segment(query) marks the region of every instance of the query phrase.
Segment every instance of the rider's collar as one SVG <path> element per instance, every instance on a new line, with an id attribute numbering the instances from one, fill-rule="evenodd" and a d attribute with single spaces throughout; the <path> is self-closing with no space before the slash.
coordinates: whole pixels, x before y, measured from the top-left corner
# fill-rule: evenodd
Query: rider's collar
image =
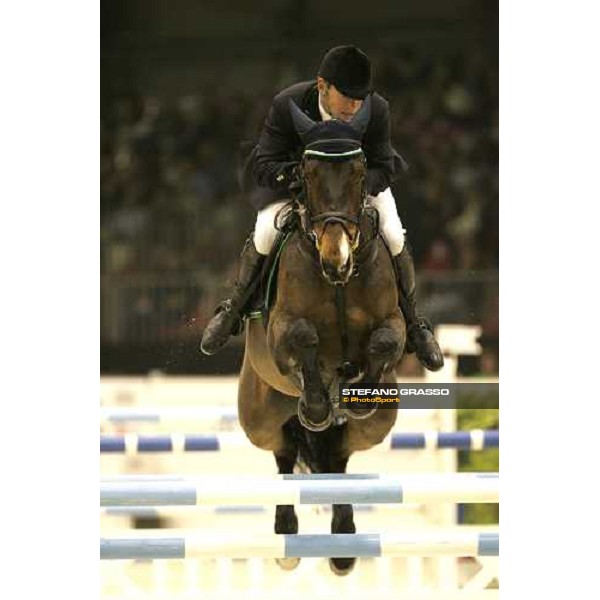
<path id="1" fill-rule="evenodd" d="M 321 95 L 319 91 L 318 98 L 318 106 L 322 121 L 328 121 L 332 119 L 334 117 L 327 112 L 323 106 L 321 99 Z"/>

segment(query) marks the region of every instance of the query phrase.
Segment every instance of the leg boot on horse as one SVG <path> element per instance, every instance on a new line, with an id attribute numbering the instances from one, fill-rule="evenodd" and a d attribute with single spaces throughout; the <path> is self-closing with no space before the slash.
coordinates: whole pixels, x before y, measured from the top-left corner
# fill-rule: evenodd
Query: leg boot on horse
<path id="1" fill-rule="evenodd" d="M 442 352 L 433 334 L 431 325 L 425 318 L 417 316 L 416 301 L 416 283 L 414 263 L 407 244 L 402 251 L 394 257 L 394 261 L 398 278 L 397 282 L 400 305 L 407 324 L 407 352 L 416 352 L 417 357 L 423 366 L 432 371 L 438 371 L 443 367 L 444 361 Z"/>
<path id="2" fill-rule="evenodd" d="M 231 335 L 236 335 L 240 333 L 242 324 L 241 320 L 242 312 L 252 293 L 255 283 L 259 277 L 266 256 L 258 252 L 254 244 L 253 234 L 247 240 L 241 255 L 241 262 L 237 280 L 234 285 L 234 290 L 232 296 L 220 303 L 213 317 L 204 331 L 201 344 L 201 349 L 204 354 L 211 355 L 216 353 L 228 340 Z"/>

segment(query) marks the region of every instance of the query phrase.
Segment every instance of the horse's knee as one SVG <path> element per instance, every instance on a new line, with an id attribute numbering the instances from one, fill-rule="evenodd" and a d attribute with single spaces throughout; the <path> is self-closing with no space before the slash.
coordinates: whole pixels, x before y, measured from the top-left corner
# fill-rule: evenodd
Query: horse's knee
<path id="1" fill-rule="evenodd" d="M 319 339 L 317 331 L 314 325 L 307 320 L 302 318 L 294 321 L 288 326 L 282 334 L 277 345 L 274 349 L 274 357 L 276 365 L 282 374 L 287 375 L 290 371 L 298 368 L 316 352 L 318 347 Z"/>
<path id="2" fill-rule="evenodd" d="M 318 334 L 315 326 L 306 319 L 298 319 L 292 323 L 286 334 L 286 342 L 290 348 L 298 349 L 300 352 L 313 350 L 318 346 L 319 340 Z"/>

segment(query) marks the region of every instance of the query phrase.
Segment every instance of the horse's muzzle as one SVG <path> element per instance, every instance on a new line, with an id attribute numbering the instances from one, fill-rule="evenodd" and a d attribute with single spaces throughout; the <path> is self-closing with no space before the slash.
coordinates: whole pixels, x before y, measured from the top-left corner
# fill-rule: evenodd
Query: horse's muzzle
<path id="1" fill-rule="evenodd" d="M 324 276 L 329 283 L 333 285 L 344 285 L 348 283 L 353 269 L 353 261 L 351 255 L 344 264 L 340 266 L 335 265 L 327 261 L 321 260 L 321 267 Z"/>

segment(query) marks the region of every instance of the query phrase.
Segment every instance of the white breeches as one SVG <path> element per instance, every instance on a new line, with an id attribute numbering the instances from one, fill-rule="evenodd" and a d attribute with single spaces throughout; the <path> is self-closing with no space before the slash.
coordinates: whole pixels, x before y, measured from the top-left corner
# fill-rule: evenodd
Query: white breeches
<path id="1" fill-rule="evenodd" d="M 380 232 L 388 245 L 393 256 L 399 254 L 403 249 L 405 241 L 405 232 L 396 208 L 395 200 L 389 187 L 376 196 L 367 196 L 367 203 L 373 206 L 378 210 L 379 218 Z M 274 202 L 258 212 L 254 232 L 254 243 L 257 250 L 260 254 L 267 255 L 271 249 L 277 235 L 277 231 L 274 225 L 274 220 L 277 213 L 288 201 Z"/>

